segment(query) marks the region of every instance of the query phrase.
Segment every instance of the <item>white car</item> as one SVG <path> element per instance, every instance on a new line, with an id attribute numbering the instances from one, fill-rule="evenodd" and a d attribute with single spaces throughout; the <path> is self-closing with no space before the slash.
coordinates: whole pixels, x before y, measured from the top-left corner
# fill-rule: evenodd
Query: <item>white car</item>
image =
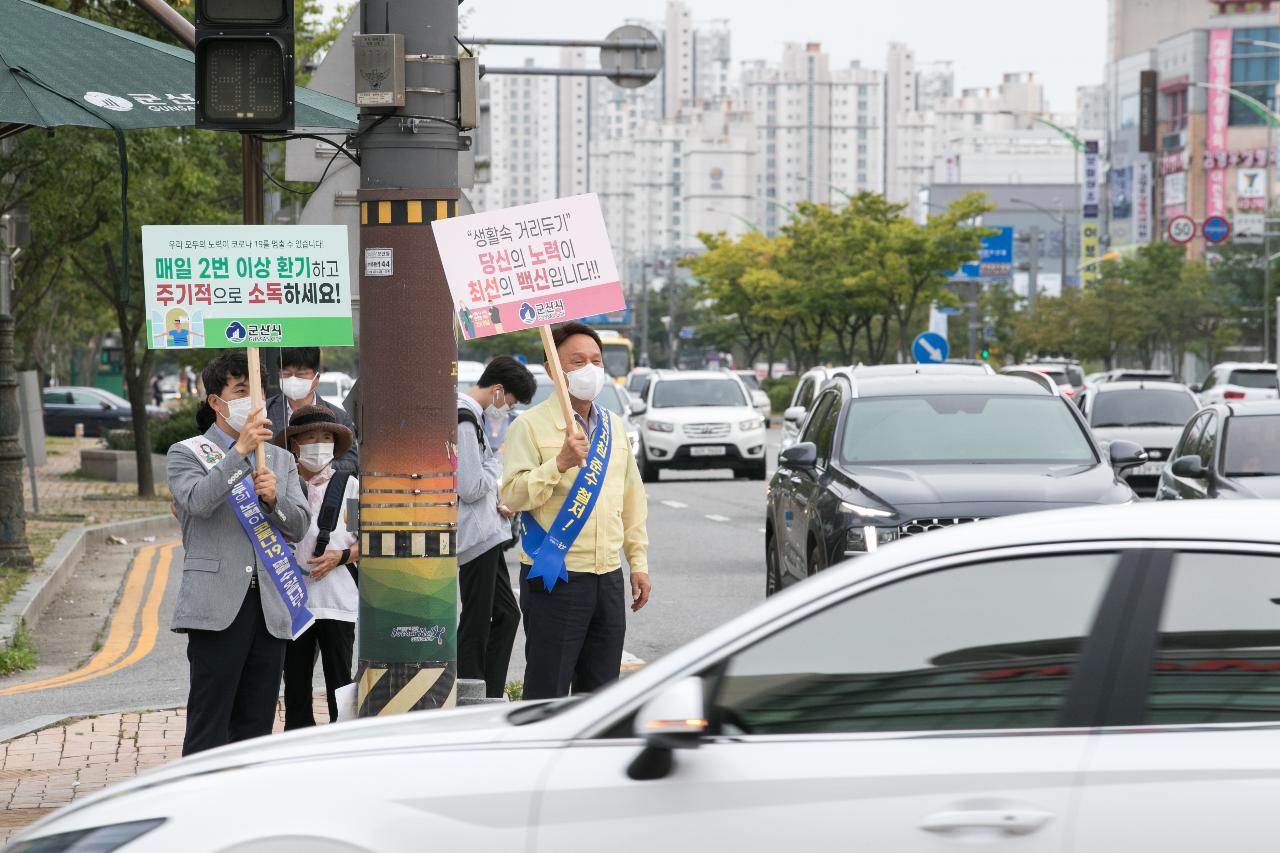
<path id="1" fill-rule="evenodd" d="M 1270 363 L 1251 363 L 1229 362 L 1215 365 L 1200 384 L 1191 386 L 1191 390 L 1198 394 L 1202 405 L 1229 402 L 1240 402 L 1276 399 L 1280 396 L 1280 381 L 1277 377 L 1277 365 Z"/>
<path id="2" fill-rule="evenodd" d="M 426 848 L 549 853 L 724 850 L 760 853 L 855 850 L 925 853 L 970 849 L 1063 853 L 1192 853 L 1273 850 L 1275 792 L 1280 786 L 1280 703 L 1273 683 L 1280 663 L 1276 578 L 1280 568 L 1279 502 L 1196 502 L 1066 510 L 990 520 L 902 540 L 793 587 L 594 695 L 557 701 L 405 714 L 274 735 L 200 754 L 77 800 L 24 831 L 14 849 L 49 851 L 360 853 L 415 853 Z"/>
<path id="3" fill-rule="evenodd" d="M 757 480 L 766 480 L 765 421 L 750 403 L 746 389 L 737 377 L 726 371 L 679 371 L 659 370 L 652 373 L 641 397 L 636 398 L 631 407 L 640 443 L 637 459 L 642 477 L 647 482 L 657 481 L 662 469 L 732 469 L 738 474 Z"/>
<path id="4" fill-rule="evenodd" d="M 343 406 L 345 399 L 355 383 L 354 379 L 344 372 L 328 371 L 320 374 L 316 389 L 317 395 L 324 400 L 340 408 Z"/>
<path id="5" fill-rule="evenodd" d="M 1138 494 L 1148 497 L 1155 497 L 1164 467 L 1171 461 L 1171 454 L 1180 437 L 1187 422 L 1200 408 L 1196 396 L 1183 384 L 1170 381 L 1108 381 L 1095 386 L 1087 386 L 1077 401 L 1096 439 L 1104 447 L 1117 440 L 1131 441 L 1146 450 L 1148 461 L 1139 467 L 1126 471 L 1121 475 Z"/>
<path id="6" fill-rule="evenodd" d="M 805 372 L 798 381 L 788 406 L 784 411 L 780 442 L 780 450 L 786 450 L 797 442 L 805 419 L 813 405 L 819 391 L 833 375 L 833 368 L 815 367 Z"/>
<path id="7" fill-rule="evenodd" d="M 735 370 L 731 372 L 741 380 L 748 393 L 753 406 L 765 420 L 766 428 L 770 425 L 772 406 L 768 393 L 764 390 L 755 371 L 749 370 Z"/>

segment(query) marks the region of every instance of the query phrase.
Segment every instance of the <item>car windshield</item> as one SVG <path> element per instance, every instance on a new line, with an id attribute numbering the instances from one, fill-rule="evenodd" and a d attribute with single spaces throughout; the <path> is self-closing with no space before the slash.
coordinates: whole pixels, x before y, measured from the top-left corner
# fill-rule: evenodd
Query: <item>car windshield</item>
<path id="1" fill-rule="evenodd" d="M 606 373 L 611 376 L 620 377 L 626 376 L 631 371 L 630 352 L 625 346 L 612 345 L 605 345 L 602 354 Z"/>
<path id="2" fill-rule="evenodd" d="M 951 395 L 922 397 L 865 398 L 851 401 L 841 444 L 841 459 L 852 465 L 898 464 L 1008 463 L 1094 464 L 1098 461 L 1085 434 L 1063 399 L 1057 397 Z"/>
<path id="3" fill-rule="evenodd" d="M 742 382 L 748 389 L 753 391 L 758 390 L 762 390 L 762 388 L 758 378 L 754 373 L 743 373 L 738 375 Z"/>
<path id="4" fill-rule="evenodd" d="M 319 396 L 326 398 L 335 397 L 339 396 L 339 389 L 337 381 L 320 381 L 317 385 L 317 392 Z"/>
<path id="5" fill-rule="evenodd" d="M 1225 432 L 1225 451 L 1223 459 L 1224 474 L 1229 477 L 1280 476 L 1280 444 L 1274 438 L 1280 434 L 1280 415 L 1239 416 L 1228 419 Z"/>
<path id="6" fill-rule="evenodd" d="M 114 406 L 120 408 L 130 408 L 130 403 L 125 399 L 113 393 L 100 389 L 95 389 L 94 394 L 96 394 Z"/>
<path id="7" fill-rule="evenodd" d="M 627 390 L 632 393 L 638 393 L 643 387 L 649 377 L 649 373 L 638 373 L 631 376 L 628 381 Z"/>
<path id="8" fill-rule="evenodd" d="M 1094 427 L 1183 426 L 1197 409 L 1197 403 L 1190 394 L 1177 390 L 1135 389 L 1102 392 L 1095 396 L 1091 422 Z"/>
<path id="9" fill-rule="evenodd" d="M 1259 389 L 1274 389 L 1278 388 L 1277 375 L 1274 371 L 1264 370 L 1232 370 L 1227 383 L 1241 387 Z"/>
<path id="10" fill-rule="evenodd" d="M 733 379 L 689 379 L 659 381 L 653 392 L 653 408 L 699 407 L 708 406 L 741 406 L 746 405 L 740 384 Z"/>
<path id="11" fill-rule="evenodd" d="M 1035 368 L 1036 372 L 1042 373 L 1052 379 L 1054 383 L 1060 386 L 1072 384 L 1069 379 L 1065 371 L 1056 369 Z"/>

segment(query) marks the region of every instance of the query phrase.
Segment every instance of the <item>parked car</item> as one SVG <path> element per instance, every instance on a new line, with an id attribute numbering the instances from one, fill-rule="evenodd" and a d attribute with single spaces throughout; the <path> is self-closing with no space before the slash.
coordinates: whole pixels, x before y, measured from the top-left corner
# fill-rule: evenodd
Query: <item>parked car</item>
<path id="1" fill-rule="evenodd" d="M 185 758 L 77 798 L 16 836 L 26 850 L 113 849 L 109 843 L 137 853 L 243 850 L 419 852 L 425 838 L 441 848 L 567 852 L 718 849 L 759 853 L 783 850 L 944 851 L 954 849 L 1187 853 L 1268 849 L 1280 765 L 1280 706 L 1274 700 L 1280 502 L 1243 505 L 1097 507 L 998 519 L 904 542 L 845 565 L 770 600 L 592 695 L 370 718 L 245 741 Z M 345 789 L 341 809 L 314 791 L 323 780 L 360 780 Z M 210 807 L 235 802 L 235 815 Z"/>
<path id="2" fill-rule="evenodd" d="M 1080 363 L 1072 357 L 1040 356 L 1028 359 L 1027 363 L 1038 368 L 1049 368 L 1055 371 L 1061 371 L 1065 376 L 1068 384 L 1074 389 L 1077 394 L 1086 386 L 1086 378 Z"/>
<path id="3" fill-rule="evenodd" d="M 93 387 L 65 386 L 43 388 L 42 394 L 44 429 L 48 436 L 74 436 L 76 424 L 83 424 L 85 436 L 99 436 L 110 430 L 133 428 L 132 410 L 129 401 L 106 390 Z M 160 421 L 168 417 L 168 409 L 148 404 L 145 409 L 150 417 Z"/>
<path id="4" fill-rule="evenodd" d="M 862 379 L 845 374 L 834 377 L 824 387 L 798 443 L 782 453 L 766 500 L 766 594 L 771 594 L 849 557 L 862 555 L 903 538 L 997 516 L 1062 507 L 1131 502 L 1135 495 L 1118 473 L 1147 461 L 1141 446 L 1124 441 L 1112 442 L 1106 454 L 1097 446 L 1077 407 L 1029 379 L 1004 376 L 915 376 Z"/>
<path id="5" fill-rule="evenodd" d="M 1173 461 L 1163 471 L 1157 496 L 1161 500 L 1256 498 L 1280 498 L 1280 402 L 1214 404 L 1198 412 L 1186 426 L 1172 453 Z"/>
<path id="6" fill-rule="evenodd" d="M 316 392 L 319 397 L 335 406 L 342 407 L 345 400 L 355 383 L 355 379 L 343 372 L 327 371 L 321 373 L 316 388 Z"/>
<path id="7" fill-rule="evenodd" d="M 1215 365 L 1202 382 L 1190 388 L 1199 395 L 1201 404 L 1206 406 L 1224 402 L 1240 402 L 1280 398 L 1280 382 L 1277 378 L 1277 365 L 1269 363 L 1247 363 L 1230 362 Z"/>
<path id="8" fill-rule="evenodd" d="M 636 400 L 632 407 L 640 443 L 637 459 L 642 477 L 647 482 L 657 481 L 663 469 L 697 470 L 730 468 L 738 475 L 758 480 L 766 480 L 765 429 L 764 420 L 750 404 L 745 387 L 734 375 L 723 371 L 678 371 L 658 370 L 645 386 L 645 396 Z"/>
<path id="9" fill-rule="evenodd" d="M 619 415 L 626 421 L 631 417 L 631 408 L 632 398 L 625 388 L 614 383 L 608 382 L 604 385 L 596 402 L 602 407 Z M 533 398 L 528 404 L 518 403 L 512 408 L 509 420 L 513 421 L 520 414 L 533 406 L 545 401 L 554 393 L 554 383 L 542 365 L 528 365 L 537 385 Z M 627 435 L 633 451 L 637 451 L 639 438 L 638 432 L 634 425 L 628 423 Z M 505 430 L 499 435 L 490 434 L 495 447 L 500 448 L 505 434 Z"/>
<path id="10" fill-rule="evenodd" d="M 639 394 L 648 378 L 653 371 L 650 367 L 637 367 L 632 370 L 627 379 L 626 388 L 633 396 Z"/>
<path id="11" fill-rule="evenodd" d="M 822 367 L 814 367 L 802 374 L 793 392 L 788 406 L 784 411 L 780 442 L 780 450 L 785 450 L 796 442 L 806 417 L 811 410 L 818 391 L 831 377 L 832 368 Z"/>
<path id="12" fill-rule="evenodd" d="M 457 365 L 457 388 L 459 392 L 468 391 L 476 385 L 483 374 L 485 366 L 483 362 L 468 360 L 458 360 Z"/>
<path id="13" fill-rule="evenodd" d="M 1058 365 L 1038 363 L 1027 363 L 1006 366 L 1000 370 L 1000 374 L 1017 376 L 1032 373 L 1043 375 L 1055 385 L 1057 386 L 1061 395 L 1068 398 L 1074 398 L 1078 392 L 1065 367 Z M 1081 375 L 1081 383 L 1083 388 L 1083 375 Z"/>
<path id="14" fill-rule="evenodd" d="M 747 390 L 753 406 L 764 419 L 766 427 L 770 426 L 771 421 L 772 407 L 768 393 L 764 390 L 755 372 L 751 370 L 733 370 L 732 373 L 740 379 Z"/>
<path id="15" fill-rule="evenodd" d="M 1184 427 L 1199 407 L 1196 396 L 1186 386 L 1179 383 L 1154 381 L 1114 381 L 1091 387 L 1080 397 L 1080 405 L 1096 439 L 1104 447 L 1114 440 L 1124 439 L 1142 446 L 1147 453 L 1149 461 L 1123 475 L 1135 492 L 1144 497 L 1153 497 L 1157 492 L 1162 472 Z"/>

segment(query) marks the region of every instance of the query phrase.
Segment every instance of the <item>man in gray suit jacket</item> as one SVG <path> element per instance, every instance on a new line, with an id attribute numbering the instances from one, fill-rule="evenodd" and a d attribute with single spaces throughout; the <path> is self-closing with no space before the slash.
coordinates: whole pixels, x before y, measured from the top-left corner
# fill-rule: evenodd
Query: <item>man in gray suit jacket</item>
<path id="1" fill-rule="evenodd" d="M 271 733 L 287 643 L 291 636 L 290 613 L 227 498 L 234 486 L 250 475 L 260 503 L 276 529 L 290 541 L 300 540 L 309 529 L 309 511 L 292 454 L 270 444 L 273 429 L 261 409 L 250 413 L 247 357 L 240 350 L 220 356 L 202 371 L 206 402 L 217 419 L 203 437 L 226 454 L 208 469 L 192 448 L 181 442 L 170 447 L 167 457 L 169 485 L 182 529 L 185 561 L 171 630 L 187 633 L 190 685 L 183 755 Z M 268 467 L 253 471 L 255 449 L 264 444 Z"/>

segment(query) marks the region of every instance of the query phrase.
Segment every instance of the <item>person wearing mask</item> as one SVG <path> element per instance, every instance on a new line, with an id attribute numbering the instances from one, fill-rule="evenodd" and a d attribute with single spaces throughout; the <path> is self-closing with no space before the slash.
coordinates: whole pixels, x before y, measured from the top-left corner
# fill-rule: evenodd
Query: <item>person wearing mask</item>
<path id="1" fill-rule="evenodd" d="M 285 439 L 305 484 L 311 519 L 307 533 L 294 547 L 297 559 L 305 574 L 308 607 L 317 621 L 287 646 L 284 669 L 285 731 L 316 725 L 312 705 L 312 682 L 317 653 L 321 661 L 331 723 L 337 720 L 336 690 L 350 684 L 356 620 L 359 607 L 355 568 L 360 555 L 357 531 L 348 527 L 346 515 L 347 501 L 360 499 L 359 479 L 334 468 L 333 461 L 343 456 L 353 442 L 351 432 L 324 406 L 304 406 L 294 412 Z"/>
<path id="2" fill-rule="evenodd" d="M 270 734 L 275 718 L 287 640 L 304 628 L 310 618 L 305 606 L 301 575 L 286 542 L 300 540 L 308 530 L 310 515 L 292 455 L 270 444 L 271 424 L 260 407 L 254 411 L 250 399 L 247 358 L 242 350 L 222 354 L 203 369 L 202 380 L 207 395 L 196 418 L 214 421 L 203 434 L 172 445 L 167 454 L 168 481 L 182 531 L 184 562 L 171 628 L 187 635 L 190 683 L 183 756 L 237 741 Z M 254 469 L 255 449 L 265 445 L 266 466 Z"/>
<path id="3" fill-rule="evenodd" d="M 529 369 L 510 356 L 498 356 L 488 363 L 476 386 L 458 395 L 457 480 L 458 504 L 458 551 L 461 610 L 458 631 L 457 656 L 459 678 L 485 680 L 487 698 L 501 698 L 520 617 L 503 552 L 511 537 L 511 513 L 498 499 L 498 484 L 501 477 L 501 459 L 493 448 L 484 422 L 504 423 L 513 405 L 530 402 L 537 384 Z"/>
<path id="4" fill-rule="evenodd" d="M 619 678 L 626 623 L 626 599 L 619 552 L 625 552 L 629 567 L 631 609 L 638 612 L 649 600 L 647 517 L 646 495 L 622 418 L 594 404 L 606 381 L 599 335 L 587 325 L 572 321 L 553 330 L 556 354 L 565 373 L 576 430 L 568 433 L 559 400 L 554 396 L 524 413 L 509 427 L 503 449 L 505 460 L 500 496 L 507 508 L 522 513 L 520 600 L 526 639 L 525 699 L 551 698 L 597 690 Z"/>
<path id="5" fill-rule="evenodd" d="M 285 434 L 294 414 L 304 406 L 321 406 L 331 412 L 339 423 L 355 434 L 354 424 L 343 408 L 330 403 L 318 395 L 317 388 L 322 370 L 321 348 L 315 347 L 285 348 L 281 350 L 280 393 L 270 396 L 266 402 L 266 412 L 275 430 L 272 443 L 285 448 Z M 359 471 L 358 443 L 353 438 L 349 450 L 334 461 L 334 469 L 353 474 Z"/>

